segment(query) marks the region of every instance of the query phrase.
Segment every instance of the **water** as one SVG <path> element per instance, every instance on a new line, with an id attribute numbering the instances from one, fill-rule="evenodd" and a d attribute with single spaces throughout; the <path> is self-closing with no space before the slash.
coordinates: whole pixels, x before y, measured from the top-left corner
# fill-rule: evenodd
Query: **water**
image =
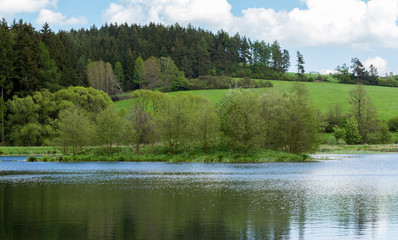
<path id="1" fill-rule="evenodd" d="M 327 156 L 330 160 L 307 163 L 222 164 L 192 163 L 40 163 L 27 162 L 22 159 L 0 159 L 0 239 L 396 239 L 398 226 L 398 154 L 381 154 L 377 155 L 351 155 Z"/>

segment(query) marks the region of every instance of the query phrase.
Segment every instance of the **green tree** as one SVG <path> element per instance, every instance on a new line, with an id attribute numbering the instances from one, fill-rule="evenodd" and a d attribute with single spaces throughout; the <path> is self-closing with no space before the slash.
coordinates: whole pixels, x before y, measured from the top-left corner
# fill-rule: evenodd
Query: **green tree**
<path id="1" fill-rule="evenodd" d="M 338 79 L 340 83 L 352 83 L 352 82 L 349 71 L 349 67 L 345 64 L 341 65 L 343 66 L 337 66 L 336 71 L 338 72 L 335 75 L 337 79 Z"/>
<path id="2" fill-rule="evenodd" d="M 135 101 L 133 102 L 129 117 L 132 132 L 131 136 L 132 140 L 136 147 L 136 153 L 139 154 L 140 149 L 140 145 L 146 143 L 150 143 L 153 147 L 153 145 L 157 139 L 157 133 L 155 127 L 155 123 L 153 117 L 154 104 L 161 93 L 148 90 L 138 90 L 133 92 L 132 97 Z"/>
<path id="3" fill-rule="evenodd" d="M 215 107 L 211 101 L 206 98 L 202 97 L 198 97 L 197 101 L 198 101 L 197 106 L 194 111 L 193 116 L 193 129 L 195 138 L 202 147 L 203 150 L 206 154 L 210 146 L 218 138 L 220 134 L 219 130 L 220 126 L 220 121 Z"/>
<path id="4" fill-rule="evenodd" d="M 358 85 L 352 89 L 349 93 L 349 97 L 348 101 L 351 105 L 351 113 L 355 118 L 357 122 L 358 126 L 359 133 L 363 142 L 367 142 L 367 134 L 373 131 L 377 128 L 377 112 L 374 106 L 363 85 Z"/>
<path id="5" fill-rule="evenodd" d="M 297 65 L 296 63 L 297 69 L 297 74 L 299 78 L 302 78 L 304 73 L 305 73 L 304 67 L 304 63 L 305 64 L 303 55 L 302 55 L 298 50 L 296 54 L 297 56 Z"/>
<path id="6" fill-rule="evenodd" d="M 126 124 L 125 118 L 121 115 L 123 114 L 115 108 L 114 105 L 110 105 L 110 106 L 101 112 L 97 115 L 95 123 L 96 139 L 97 144 L 102 145 L 106 145 L 109 150 L 109 154 L 112 155 L 113 151 L 113 146 L 119 144 L 123 141 L 124 136 L 123 134 Z"/>
<path id="7" fill-rule="evenodd" d="M 123 67 L 121 63 L 120 62 L 116 62 L 115 65 L 114 73 L 116 80 L 121 86 L 122 84 L 124 89 L 125 86 L 123 84 L 125 83 L 125 77 Z"/>
<path id="8" fill-rule="evenodd" d="M 12 31 L 14 35 L 15 44 L 13 46 L 13 50 L 15 54 L 16 58 L 15 64 L 14 85 L 16 93 L 20 96 L 25 96 L 32 93 L 37 90 L 38 90 L 43 86 L 40 80 L 39 67 L 40 57 L 40 53 L 38 48 L 39 44 L 39 36 L 31 24 L 24 23 L 21 19 L 18 23 L 14 22 L 12 26 Z"/>
<path id="9" fill-rule="evenodd" d="M 363 77 L 365 72 L 365 68 L 361 62 L 358 58 L 352 58 L 351 61 L 352 65 L 351 67 L 353 71 L 354 76 L 358 77 L 357 78 L 357 83 L 360 83 L 360 78 L 362 78 Z"/>
<path id="10" fill-rule="evenodd" d="M 259 131 L 259 120 L 258 113 L 259 111 L 258 106 L 257 95 L 249 91 L 245 91 L 240 89 L 234 89 L 225 94 L 219 105 L 220 124 L 221 124 L 220 128 L 223 135 L 223 138 L 230 149 L 232 155 L 236 149 L 242 149 L 246 152 L 258 143 Z"/>
<path id="11" fill-rule="evenodd" d="M 5 119 L 6 109 L 5 102 L 12 93 L 13 83 L 12 79 L 14 74 L 14 52 L 12 48 L 14 43 L 11 32 L 7 23 L 4 18 L 0 23 L 0 84 L 1 88 L 0 97 L 0 103 L 1 125 L 1 140 L 3 144 L 5 140 Z"/>
<path id="12" fill-rule="evenodd" d="M 159 86 L 160 86 L 161 70 L 161 66 L 158 58 L 151 56 L 151 57 L 145 60 L 144 63 L 144 77 L 146 88 L 153 90 L 154 89 Z"/>
<path id="13" fill-rule="evenodd" d="M 297 83 L 298 84 L 293 85 L 293 91 L 289 97 L 287 108 L 289 119 L 288 131 L 289 147 L 289 152 L 294 153 L 306 153 L 315 151 L 319 145 L 318 132 L 319 134 L 319 122 L 318 113 L 316 109 L 312 104 L 309 99 L 308 91 L 305 87 L 305 85 Z"/>
<path id="14" fill-rule="evenodd" d="M 134 62 L 134 83 L 138 85 L 140 90 L 141 88 L 142 90 L 143 85 L 145 82 L 145 77 L 144 60 L 140 57 L 138 57 Z"/>
<path id="15" fill-rule="evenodd" d="M 205 37 L 202 36 L 198 46 L 196 55 L 197 57 L 197 76 L 207 75 L 209 72 L 210 67 L 210 63 L 211 59 L 210 58 L 210 54 L 208 48 L 209 48 L 206 40 Z"/>
<path id="16" fill-rule="evenodd" d="M 64 110 L 59 113 L 58 122 L 58 136 L 55 140 L 55 144 L 64 148 L 64 154 L 67 154 L 68 147 L 72 147 L 72 152 L 74 156 L 78 150 L 82 151 L 83 147 L 92 144 L 92 137 L 94 134 L 93 122 L 91 120 L 88 113 L 83 110 L 79 108 L 69 108 Z"/>
<path id="17" fill-rule="evenodd" d="M 171 153 L 176 153 L 180 147 L 184 147 L 193 140 L 192 120 L 193 113 L 195 109 L 195 98 L 189 94 L 181 94 L 172 97 L 171 95 L 163 94 L 156 99 L 152 99 L 155 101 L 155 114 L 154 118 L 156 126 L 156 129 L 162 142 L 168 147 Z"/>
<path id="18" fill-rule="evenodd" d="M 109 106 L 112 105 L 112 101 L 110 97 L 104 92 L 100 90 L 97 90 L 91 87 L 86 88 L 81 86 L 73 87 L 71 86 L 66 89 L 62 89 L 54 93 L 54 99 L 61 107 L 62 110 L 71 106 L 79 107 L 87 112 L 98 114 Z"/>
<path id="19" fill-rule="evenodd" d="M 355 144 L 360 143 L 361 139 L 360 132 L 359 134 L 357 119 L 356 121 L 355 117 L 351 117 L 346 120 L 345 126 L 344 128 L 346 133 L 345 138 L 346 143 L 349 144 Z"/>
<path id="20" fill-rule="evenodd" d="M 59 83 L 61 77 L 61 73 L 59 72 L 54 60 L 50 58 L 49 52 L 48 51 L 44 43 L 40 41 L 39 45 L 40 57 L 41 62 L 40 69 L 40 74 L 42 78 L 43 82 L 43 87 L 47 88 L 48 89 L 52 92 L 54 92 L 60 89 L 61 87 Z"/>

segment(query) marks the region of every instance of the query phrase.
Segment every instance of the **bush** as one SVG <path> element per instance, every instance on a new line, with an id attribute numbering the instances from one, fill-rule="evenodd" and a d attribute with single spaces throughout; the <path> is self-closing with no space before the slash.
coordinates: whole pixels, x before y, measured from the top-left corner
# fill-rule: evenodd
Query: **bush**
<path id="1" fill-rule="evenodd" d="M 337 144 L 337 140 L 335 136 L 330 136 L 327 141 L 327 144 L 330 145 L 336 145 Z"/>
<path id="2" fill-rule="evenodd" d="M 387 123 L 389 128 L 389 131 L 393 131 L 394 132 L 398 131 L 398 116 L 393 118 L 390 119 L 390 121 L 389 119 Z"/>

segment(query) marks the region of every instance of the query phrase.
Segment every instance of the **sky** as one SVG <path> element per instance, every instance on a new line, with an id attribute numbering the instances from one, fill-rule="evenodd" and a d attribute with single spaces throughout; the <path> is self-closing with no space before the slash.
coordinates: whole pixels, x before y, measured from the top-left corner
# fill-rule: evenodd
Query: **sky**
<path id="1" fill-rule="evenodd" d="M 315 72 L 326 73 L 333 72 L 338 65 L 346 64 L 351 66 L 351 58 L 358 57 L 367 69 L 370 64 L 376 65 L 381 77 L 390 72 L 398 74 L 398 0 L 241 0 L 86 0 L 82 1 L 72 0 L 0 0 L 0 17 L 4 17 L 10 24 L 14 19 L 22 19 L 33 24 L 38 30 L 47 21 L 54 31 L 85 28 L 95 25 L 99 27 L 107 23 L 134 23 L 145 24 L 152 22 L 167 24 L 178 23 L 183 26 L 190 24 L 215 32 L 221 29 L 233 35 L 237 32 L 254 40 L 269 42 L 278 41 L 282 47 L 289 50 L 291 57 L 291 71 L 295 71 L 296 59 L 296 51 L 300 51 L 304 56 L 306 72 Z"/>

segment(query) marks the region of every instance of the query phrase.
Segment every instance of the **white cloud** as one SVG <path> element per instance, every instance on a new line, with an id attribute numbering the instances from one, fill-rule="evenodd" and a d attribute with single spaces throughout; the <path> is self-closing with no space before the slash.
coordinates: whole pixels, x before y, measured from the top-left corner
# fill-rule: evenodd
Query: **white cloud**
<path id="1" fill-rule="evenodd" d="M 17 13 L 29 13 L 36 12 L 46 7 L 51 6 L 55 7 L 57 3 L 57 0 L 0 0 L 0 15 L 10 17 Z"/>
<path id="2" fill-rule="evenodd" d="M 55 12 L 51 10 L 46 9 L 42 9 L 39 13 L 38 17 L 35 21 L 39 24 L 49 23 L 51 25 L 61 26 L 62 25 L 84 25 L 87 23 L 87 19 L 84 17 L 75 18 L 75 17 L 68 18 L 61 13 L 59 12 Z"/>
<path id="3" fill-rule="evenodd" d="M 231 7 L 227 0 L 153 0 L 149 1 L 141 0 L 119 0 L 119 3 L 111 3 L 108 9 L 104 11 L 103 16 L 107 22 L 132 23 L 141 23 L 158 22 L 168 24 L 178 23 L 183 24 L 190 23 L 194 25 L 204 26 L 209 29 L 214 30 L 223 29 L 231 33 L 239 32 L 252 38 L 270 42 L 276 39 L 284 44 L 302 46 L 348 45 L 357 49 L 371 48 L 375 46 L 398 48 L 398 27 L 396 21 L 398 17 L 398 0 L 371 0 L 366 2 L 359 0 L 301 0 L 308 8 L 303 10 L 296 8 L 290 11 L 276 11 L 272 9 L 258 8 L 243 9 L 241 17 L 232 16 Z"/>
<path id="4" fill-rule="evenodd" d="M 366 61 L 365 60 L 363 64 L 369 71 L 369 67 L 371 64 L 373 65 L 377 68 L 379 75 L 383 75 L 385 74 L 387 70 L 387 66 L 388 62 L 384 59 L 378 56 L 372 58 L 368 58 Z"/>
<path id="5" fill-rule="evenodd" d="M 117 3 L 111 3 L 109 7 L 103 13 L 103 17 L 105 21 L 113 23 L 115 22 L 122 23 L 126 22 L 131 23 L 142 23 L 146 24 L 152 22 L 170 24 L 178 23 L 181 24 L 186 24 L 190 23 L 195 25 L 206 26 L 206 27 L 214 30 L 223 28 L 228 29 L 233 22 L 233 16 L 230 11 L 232 6 L 225 0 L 154 0 L 150 1 L 136 0 L 122 0 Z"/>

